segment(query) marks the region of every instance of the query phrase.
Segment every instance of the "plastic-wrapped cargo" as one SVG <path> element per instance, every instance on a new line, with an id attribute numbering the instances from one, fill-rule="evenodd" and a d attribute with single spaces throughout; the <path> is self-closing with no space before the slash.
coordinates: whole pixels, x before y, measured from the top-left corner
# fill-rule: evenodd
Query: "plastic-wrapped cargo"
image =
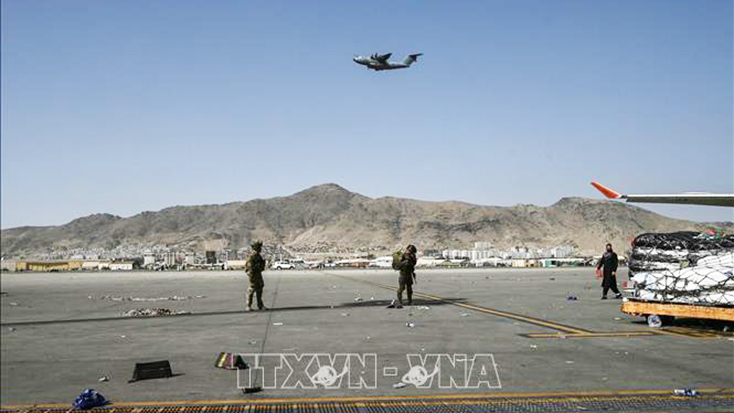
<path id="1" fill-rule="evenodd" d="M 689 232 L 679 232 L 668 234 L 644 234 L 637 237 L 634 242 L 629 266 L 631 275 L 635 285 L 635 297 L 640 299 L 654 301 L 723 306 L 734 306 L 734 236 L 713 236 Z"/>

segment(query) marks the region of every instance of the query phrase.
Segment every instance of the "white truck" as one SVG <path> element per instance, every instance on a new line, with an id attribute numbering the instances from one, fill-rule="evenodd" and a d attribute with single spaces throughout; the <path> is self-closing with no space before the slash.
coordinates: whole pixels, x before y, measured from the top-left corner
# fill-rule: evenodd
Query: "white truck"
<path id="1" fill-rule="evenodd" d="M 287 260 L 283 260 L 285 261 L 276 261 L 271 265 L 271 269 L 276 270 L 284 270 L 293 269 L 294 265 Z"/>

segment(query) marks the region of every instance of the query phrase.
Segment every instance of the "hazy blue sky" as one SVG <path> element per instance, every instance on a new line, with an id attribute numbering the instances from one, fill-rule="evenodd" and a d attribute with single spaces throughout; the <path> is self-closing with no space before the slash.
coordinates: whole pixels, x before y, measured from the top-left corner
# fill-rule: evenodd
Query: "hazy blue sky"
<path id="1" fill-rule="evenodd" d="M 388 195 L 430 200 L 459 200 L 486 205 L 551 204 L 565 196 L 601 197 L 588 183 L 594 179 L 627 192 L 733 191 L 732 1 L 274 1 L 142 1 L 2 0 L 2 226 L 61 224 L 90 213 L 107 212 L 124 216 L 175 205 L 209 204 L 286 195 L 317 184 L 333 182 L 373 198 Z M 401 61 L 407 53 L 424 52 L 423 58 L 409 70 L 375 73 L 351 62 L 352 55 L 391 52 Z M 702 220 L 733 220 L 733 209 L 709 207 L 648 206 L 669 216 Z"/>

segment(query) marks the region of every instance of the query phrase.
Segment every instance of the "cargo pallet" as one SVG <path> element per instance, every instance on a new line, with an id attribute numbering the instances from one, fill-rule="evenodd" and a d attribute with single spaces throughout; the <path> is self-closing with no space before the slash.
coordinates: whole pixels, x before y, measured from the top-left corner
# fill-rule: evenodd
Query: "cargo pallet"
<path id="1" fill-rule="evenodd" d="M 714 306 L 665 302 L 644 300 L 633 298 L 625 298 L 622 303 L 621 311 L 629 315 L 642 316 L 658 315 L 663 321 L 670 320 L 674 317 L 717 320 L 734 322 L 734 307 Z"/>

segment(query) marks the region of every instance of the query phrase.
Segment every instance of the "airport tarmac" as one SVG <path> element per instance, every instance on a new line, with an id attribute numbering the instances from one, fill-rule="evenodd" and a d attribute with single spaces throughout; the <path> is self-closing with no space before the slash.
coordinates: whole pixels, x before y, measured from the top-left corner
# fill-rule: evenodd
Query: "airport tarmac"
<path id="1" fill-rule="evenodd" d="M 271 311 L 244 312 L 245 275 L 242 271 L 18 274 L 1 274 L 1 398 L 3 406 L 42 403 L 69 403 L 85 388 L 94 388 L 116 403 L 158 401 L 202 401 L 223 400 L 427 396 L 469 394 L 579 394 L 599 392 L 670 392 L 679 388 L 711 389 L 731 387 L 734 382 L 734 339 L 730 333 L 681 327 L 650 329 L 643 319 L 620 313 L 620 300 L 600 300 L 599 282 L 590 267 L 555 269 L 483 269 L 419 271 L 414 305 L 399 309 L 384 308 L 395 296 L 396 272 L 387 270 L 266 271 L 264 301 Z M 237 388 L 237 372 L 214 368 L 215 357 L 222 351 L 247 354 L 280 353 L 375 354 L 375 388 L 352 389 L 346 383 L 334 389 L 269 389 L 245 395 Z M 491 354 L 497 370 L 484 376 L 491 386 L 460 390 L 459 385 L 392 388 L 410 368 L 407 354 Z M 135 363 L 169 359 L 175 377 L 129 383 Z M 191 314 L 149 318 L 124 318 L 122 312 L 137 308 L 167 308 Z M 112 296 L 150 298 L 178 296 L 190 298 L 178 301 L 114 301 Z M 626 271 L 620 272 L 620 282 L 626 279 Z M 97 381 L 105 375 L 110 381 Z"/>

